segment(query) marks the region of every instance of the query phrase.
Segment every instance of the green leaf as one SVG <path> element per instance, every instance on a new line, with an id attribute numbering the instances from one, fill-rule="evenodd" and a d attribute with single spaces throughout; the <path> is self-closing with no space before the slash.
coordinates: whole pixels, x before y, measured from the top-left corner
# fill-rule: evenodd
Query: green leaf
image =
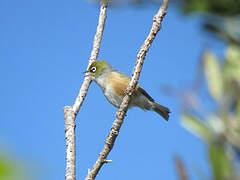
<path id="1" fill-rule="evenodd" d="M 8 155 L 4 154 L 0 154 L 0 180 L 28 180 L 31 174 L 29 171 L 26 175 L 26 170 L 24 166 L 15 160 L 11 159 Z"/>
<path id="2" fill-rule="evenodd" d="M 234 169 L 232 163 L 227 156 L 223 146 L 217 145 L 213 143 L 211 143 L 209 147 L 209 157 L 213 171 L 214 175 L 214 179 L 219 180 L 234 179 L 232 178 L 234 174 Z"/>
<path id="3" fill-rule="evenodd" d="M 208 14 L 210 14 L 222 16 L 230 16 L 239 15 L 240 13 L 240 1 L 236 0 L 219 0 L 215 1 L 211 0 L 212 1 L 206 0 L 179 0 L 180 4 L 182 7 L 183 11 L 187 13 L 202 12 L 208 12 Z"/>
<path id="4" fill-rule="evenodd" d="M 203 123 L 199 120 L 192 116 L 188 114 L 183 114 L 181 123 L 182 123 L 183 126 L 187 129 L 194 134 L 207 141 L 211 141 L 211 132 L 209 128 L 206 124 Z"/>
<path id="5" fill-rule="evenodd" d="M 212 53 L 208 52 L 206 52 L 204 56 L 204 70 L 206 75 L 208 87 L 209 90 L 211 95 L 218 101 L 220 102 L 222 100 L 223 94 L 223 80 L 222 71 L 219 64 L 217 59 L 216 58 Z"/>
<path id="6" fill-rule="evenodd" d="M 226 65 L 225 63 L 226 71 L 226 77 L 231 80 L 234 80 L 240 84 L 240 51 L 239 47 L 232 45 L 228 47 L 226 53 Z"/>
<path id="7" fill-rule="evenodd" d="M 9 160 L 3 157 L 0 157 L 0 179 L 3 180 L 13 180 L 17 179 L 17 171 L 15 165 Z"/>
<path id="8" fill-rule="evenodd" d="M 240 126 L 240 97 L 239 97 L 236 104 L 236 111 L 235 109 L 236 113 L 236 117 L 238 121 L 238 122 Z"/>
<path id="9" fill-rule="evenodd" d="M 209 116 L 208 114 L 207 121 L 208 122 L 206 122 L 208 126 L 211 130 L 211 132 L 215 135 L 219 135 L 223 134 L 226 130 L 226 125 L 224 124 L 224 120 L 220 118 L 220 117 L 215 114 L 210 114 Z"/>
<path id="10" fill-rule="evenodd" d="M 5 179 L 11 175 L 12 172 L 13 174 L 13 168 L 11 164 L 4 159 L 0 157 L 0 179 Z"/>

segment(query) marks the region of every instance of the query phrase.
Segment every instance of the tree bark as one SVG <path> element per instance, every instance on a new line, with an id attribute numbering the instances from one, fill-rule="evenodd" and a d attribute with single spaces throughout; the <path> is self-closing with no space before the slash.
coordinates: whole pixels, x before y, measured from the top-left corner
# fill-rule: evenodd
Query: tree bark
<path id="1" fill-rule="evenodd" d="M 65 179 L 68 180 L 75 180 L 76 178 L 76 152 L 75 131 L 75 121 L 76 117 L 85 98 L 90 84 L 91 82 L 90 78 L 86 76 L 79 91 L 79 93 L 73 105 L 74 106 L 66 106 L 63 108 L 65 117 L 65 128 L 66 150 L 66 172 Z M 100 11 L 98 25 L 96 31 L 96 32 L 93 43 L 93 47 L 90 58 L 89 59 L 88 66 L 97 59 L 100 47 L 100 45 L 104 28 L 106 18 L 106 14 L 107 10 L 108 0 L 103 0 L 105 1 L 100 1 Z"/>
<path id="2" fill-rule="evenodd" d="M 101 168 L 103 164 L 107 162 L 107 157 L 114 145 L 114 143 L 119 133 L 122 124 L 126 113 L 128 108 L 129 103 L 131 99 L 133 92 L 138 82 L 138 81 L 142 67 L 146 54 L 150 47 L 152 42 L 154 39 L 157 33 L 160 29 L 161 27 L 161 23 L 166 13 L 167 5 L 168 7 L 169 0 L 164 0 L 157 13 L 154 17 L 153 19 L 153 23 L 149 34 L 141 47 L 139 52 L 137 56 L 137 60 L 132 74 L 131 80 L 128 85 L 125 92 L 126 94 L 120 107 L 116 114 L 116 118 L 112 126 L 107 138 L 103 149 L 100 153 L 98 158 L 93 167 L 88 173 L 85 179 L 86 180 L 91 180 L 95 179 L 96 176 Z"/>

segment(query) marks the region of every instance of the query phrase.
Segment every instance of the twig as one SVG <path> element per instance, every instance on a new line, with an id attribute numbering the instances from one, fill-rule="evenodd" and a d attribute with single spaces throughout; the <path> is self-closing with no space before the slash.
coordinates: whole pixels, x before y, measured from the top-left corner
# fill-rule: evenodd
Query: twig
<path id="1" fill-rule="evenodd" d="M 81 106 L 85 98 L 89 86 L 91 82 L 90 78 L 86 76 L 83 82 L 78 95 L 73 105 L 74 106 L 66 106 L 63 108 L 65 117 L 65 128 L 66 150 L 66 171 L 65 180 L 75 180 L 76 178 L 76 172 L 75 174 L 76 168 L 75 169 L 76 161 L 76 154 L 75 133 L 75 120 Z M 104 1 L 99 1 L 101 2 L 99 18 L 98 26 L 97 27 L 96 32 L 93 43 L 93 47 L 89 61 L 88 66 L 94 61 L 96 60 L 98 55 L 103 32 L 106 18 L 106 14 L 107 10 L 108 0 L 102 0 Z"/>
<path id="2" fill-rule="evenodd" d="M 93 47 L 90 58 L 89 57 L 88 68 L 91 64 L 91 63 L 97 59 L 100 47 L 100 45 L 104 28 L 106 18 L 106 14 L 107 10 L 108 0 L 101 0 L 101 5 L 100 9 L 99 20 L 95 36 L 94 38 Z M 78 95 L 72 107 L 75 114 L 77 114 L 85 98 L 91 81 L 89 76 L 86 76 L 83 82 Z"/>
<path id="3" fill-rule="evenodd" d="M 160 29 L 161 27 L 161 23 L 166 13 L 167 5 L 168 7 L 169 0 L 164 0 L 159 10 L 153 19 L 153 23 L 149 34 L 141 47 L 139 52 L 137 56 L 137 60 L 133 71 L 131 80 L 128 85 L 126 89 L 126 94 L 120 107 L 116 114 L 116 118 L 112 126 L 107 138 L 103 149 L 99 155 L 99 156 L 93 167 L 89 172 L 88 170 L 88 174 L 85 179 L 86 180 L 92 180 L 95 178 L 103 164 L 106 163 L 106 159 L 109 153 L 113 147 L 116 139 L 119 133 L 119 131 L 123 122 L 124 117 L 126 113 L 131 97 L 136 86 L 139 78 L 142 67 L 146 54 L 150 47 L 152 42 L 154 39 L 157 33 Z"/>
<path id="4" fill-rule="evenodd" d="M 175 162 L 178 173 L 179 179 L 182 180 L 188 180 L 188 178 L 184 164 L 182 161 L 182 159 L 178 156 L 175 157 Z"/>

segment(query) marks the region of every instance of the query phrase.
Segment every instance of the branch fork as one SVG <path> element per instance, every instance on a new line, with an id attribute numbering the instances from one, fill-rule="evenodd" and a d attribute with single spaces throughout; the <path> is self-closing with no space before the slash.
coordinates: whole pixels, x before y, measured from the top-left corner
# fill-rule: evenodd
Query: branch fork
<path id="1" fill-rule="evenodd" d="M 111 160 L 107 160 L 107 157 L 114 145 L 116 139 L 118 135 L 129 105 L 132 95 L 137 84 L 145 57 L 157 33 L 161 27 L 161 23 L 165 15 L 169 0 L 163 0 L 162 5 L 153 19 L 153 23 L 149 34 L 141 47 L 137 56 L 137 60 L 134 68 L 130 82 L 126 89 L 125 94 L 126 94 L 121 105 L 119 109 L 116 113 L 116 118 L 113 123 L 104 145 L 103 149 L 100 153 L 97 160 L 93 166 L 92 169 L 88 169 L 88 173 L 85 180 L 93 180 L 96 176 L 101 168 L 103 164 L 108 163 L 113 161 Z M 75 132 L 75 120 L 81 106 L 84 100 L 90 84 L 92 80 L 87 76 L 85 76 L 84 81 L 81 87 L 78 95 L 73 105 L 73 106 L 64 106 L 65 124 L 66 150 L 66 162 L 67 160 L 66 169 L 66 173 L 65 180 L 76 180 L 75 176 L 76 155 Z M 93 44 L 93 48 L 89 60 L 88 67 L 96 60 L 99 52 L 101 40 L 106 18 L 106 13 L 108 2 L 108 0 L 100 0 L 101 4 L 98 24 Z"/>
<path id="2" fill-rule="evenodd" d="M 75 126 L 76 128 L 75 121 L 76 117 L 82 105 L 87 93 L 89 87 L 91 82 L 91 79 L 87 76 L 85 76 L 84 80 L 81 87 L 79 91 L 79 93 L 73 105 L 74 106 L 66 106 L 63 108 L 65 117 L 65 128 L 66 150 L 66 169 L 65 180 L 75 180 L 76 178 L 76 152 L 75 131 Z M 97 29 L 96 28 L 96 33 L 94 38 L 92 51 L 89 60 L 88 66 L 97 59 L 99 53 L 100 45 L 104 28 L 106 17 L 107 8 L 108 4 L 108 0 L 104 0 L 100 1 L 100 11 Z"/>

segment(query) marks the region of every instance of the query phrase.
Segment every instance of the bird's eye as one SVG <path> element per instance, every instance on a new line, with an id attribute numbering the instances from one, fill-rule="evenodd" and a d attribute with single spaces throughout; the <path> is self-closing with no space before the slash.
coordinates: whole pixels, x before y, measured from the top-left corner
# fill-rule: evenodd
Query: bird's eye
<path id="1" fill-rule="evenodd" d="M 94 73 L 94 71 L 95 73 L 97 68 L 95 66 L 91 68 L 90 72 Z"/>

